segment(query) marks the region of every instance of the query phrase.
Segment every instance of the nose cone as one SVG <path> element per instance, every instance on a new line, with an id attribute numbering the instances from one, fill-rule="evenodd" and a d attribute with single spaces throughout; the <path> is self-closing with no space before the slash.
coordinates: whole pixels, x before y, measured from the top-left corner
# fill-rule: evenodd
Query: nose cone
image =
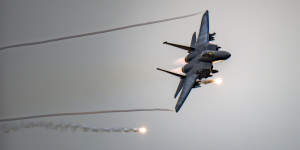
<path id="1" fill-rule="evenodd" d="M 231 54 L 228 52 L 224 51 L 224 55 L 223 53 L 225 59 L 227 59 L 231 57 Z"/>
<path id="2" fill-rule="evenodd" d="M 225 51 L 218 51 L 217 54 L 218 59 L 220 60 L 224 60 L 228 59 L 231 55 L 229 52 Z"/>

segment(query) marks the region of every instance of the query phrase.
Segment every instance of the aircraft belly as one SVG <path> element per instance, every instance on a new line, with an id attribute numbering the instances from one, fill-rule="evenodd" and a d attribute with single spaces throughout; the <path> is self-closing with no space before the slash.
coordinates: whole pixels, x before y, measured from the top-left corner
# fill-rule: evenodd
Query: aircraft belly
<path id="1" fill-rule="evenodd" d="M 212 64 L 211 62 L 205 62 L 201 61 L 195 66 L 197 70 L 197 74 L 199 74 L 198 77 L 199 79 L 204 78 L 210 77 L 211 75 L 210 76 Z"/>
<path id="2" fill-rule="evenodd" d="M 211 71 L 209 70 L 203 70 L 199 75 L 198 77 L 199 79 L 204 78 L 210 77 L 211 75 L 210 76 Z"/>

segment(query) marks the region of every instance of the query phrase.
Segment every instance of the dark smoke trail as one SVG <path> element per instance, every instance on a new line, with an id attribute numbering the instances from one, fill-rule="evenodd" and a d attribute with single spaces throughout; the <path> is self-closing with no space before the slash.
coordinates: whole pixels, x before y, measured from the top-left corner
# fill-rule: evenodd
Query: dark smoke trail
<path id="1" fill-rule="evenodd" d="M 174 110 L 166 109 L 131 109 L 127 110 L 113 110 L 101 111 L 85 112 L 66 113 L 49 114 L 44 115 L 40 115 L 24 117 L 15 118 L 5 119 L 0 120 L 0 122 L 11 121 L 20 120 L 36 118 L 47 117 L 60 116 L 77 115 L 95 114 L 104 113 L 108 113 L 125 112 L 129 112 L 146 111 L 172 111 Z"/>
<path id="2" fill-rule="evenodd" d="M 26 46 L 33 45 L 41 44 L 46 43 L 58 41 L 63 40 L 74 38 L 88 36 L 98 34 L 114 31 L 119 30 L 135 27 L 140 26 L 152 24 L 163 22 L 179 19 L 188 17 L 196 15 L 201 13 L 202 12 L 198 12 L 196 13 L 183 16 L 177 17 L 166 19 L 155 21 L 143 23 L 131 25 L 117 28 L 111 29 L 100 31 L 94 32 L 83 34 L 70 36 L 64 37 L 53 39 L 41 41 L 36 42 L 26 43 L 21 44 L 13 45 L 2 47 L 0 47 L 0 50 L 2 50 L 10 48 Z"/>

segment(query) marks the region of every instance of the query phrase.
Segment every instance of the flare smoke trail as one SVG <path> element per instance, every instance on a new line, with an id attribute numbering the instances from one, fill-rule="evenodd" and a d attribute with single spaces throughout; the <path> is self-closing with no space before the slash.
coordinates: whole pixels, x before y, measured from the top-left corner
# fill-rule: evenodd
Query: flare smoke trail
<path id="1" fill-rule="evenodd" d="M 155 21 L 131 25 L 117 28 L 105 30 L 94 32 L 77 35 L 70 36 L 58 38 L 41 41 L 28 43 L 19 44 L 2 47 L 0 47 L 0 50 L 2 50 L 10 48 L 26 46 L 33 45 L 41 44 L 46 43 L 52 42 L 69 39 L 74 38 L 82 37 L 87 36 L 109 32 L 126 29 L 129 28 L 141 26 L 152 24 L 169 21 L 184 18 L 194 16 L 199 14 L 203 12 L 203 11 L 195 13 L 183 16 L 182 16 L 171 18 Z"/>
<path id="2" fill-rule="evenodd" d="M 214 80 L 208 79 L 202 79 L 201 82 L 201 84 L 207 84 L 215 82 Z"/>
<path id="3" fill-rule="evenodd" d="M 15 118 L 5 119 L 0 120 L 0 122 L 11 121 L 20 120 L 36 118 L 47 117 L 60 116 L 77 115 L 95 114 L 104 113 L 109 113 L 126 112 L 130 112 L 147 111 L 172 111 L 174 110 L 166 109 L 131 109 L 127 110 L 113 110 L 101 111 L 85 112 L 66 113 L 49 114 L 44 115 L 40 115 L 24 117 Z"/>
<path id="4" fill-rule="evenodd" d="M 75 123 L 63 122 L 58 123 L 46 122 L 42 121 L 36 122 L 29 121 L 27 122 L 22 122 L 19 124 L 15 122 L 14 122 L 7 124 L 2 124 L 1 126 L 1 130 L 6 133 L 8 133 L 11 131 L 15 131 L 20 130 L 25 128 L 42 127 L 49 129 L 59 130 L 62 132 L 68 130 L 69 127 L 74 133 L 77 129 L 82 129 L 83 132 L 89 132 L 87 131 L 98 132 L 111 132 L 109 131 L 116 132 L 123 132 L 121 131 L 128 132 L 144 132 L 147 130 L 144 128 L 138 128 L 130 127 L 132 128 L 120 127 L 109 128 L 103 127 L 105 128 L 99 128 L 96 126 L 89 127 L 88 125 L 80 125 Z"/>

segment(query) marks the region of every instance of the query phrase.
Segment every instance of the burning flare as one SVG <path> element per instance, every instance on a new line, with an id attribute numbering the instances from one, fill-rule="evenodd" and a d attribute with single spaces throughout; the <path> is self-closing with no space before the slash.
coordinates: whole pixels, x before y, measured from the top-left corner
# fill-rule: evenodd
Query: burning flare
<path id="1" fill-rule="evenodd" d="M 219 78 L 216 79 L 212 81 L 216 82 L 214 83 L 221 84 L 222 82 L 223 81 Z"/>
<path id="2" fill-rule="evenodd" d="M 144 133 L 146 132 L 146 128 L 139 128 L 139 132 Z"/>

